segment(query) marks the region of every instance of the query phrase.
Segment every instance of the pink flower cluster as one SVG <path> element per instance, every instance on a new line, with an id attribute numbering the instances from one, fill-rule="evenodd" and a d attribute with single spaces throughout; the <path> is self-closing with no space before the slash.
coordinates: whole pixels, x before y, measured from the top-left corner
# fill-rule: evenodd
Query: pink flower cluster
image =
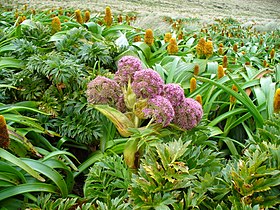
<path id="1" fill-rule="evenodd" d="M 175 113 L 173 108 L 172 105 L 169 100 L 162 96 L 158 95 L 153 98 L 150 98 L 148 101 L 148 107 L 143 109 L 144 114 L 146 118 L 152 118 L 154 119 L 156 123 L 162 124 L 164 128 L 165 127 L 168 126 L 174 118 Z"/>
<path id="2" fill-rule="evenodd" d="M 142 111 L 144 114 L 145 118 L 152 118 L 156 123 L 160 124 L 164 127 L 168 126 L 171 122 L 177 125 L 182 129 L 189 130 L 196 126 L 201 120 L 203 113 L 201 105 L 193 99 L 189 98 L 185 98 L 183 89 L 177 84 L 164 84 L 163 80 L 158 73 L 151 69 L 142 69 L 141 61 L 139 59 L 132 56 L 125 56 L 118 61 L 118 70 L 115 75 L 114 80 L 99 76 L 89 83 L 87 91 L 88 102 L 94 104 L 108 104 L 115 107 L 122 112 L 128 111 L 125 105 L 123 93 L 121 89 L 122 87 L 127 88 L 130 80 L 131 84 L 131 87 L 136 96 L 136 100 L 147 99 L 147 106 Z"/>
<path id="3" fill-rule="evenodd" d="M 160 76 L 157 72 L 151 69 L 145 69 L 134 73 L 134 79 L 132 85 L 131 85 L 133 90 L 137 97 L 142 98 L 152 98 L 162 94 L 164 82 Z"/>
<path id="4" fill-rule="evenodd" d="M 114 80 L 122 87 L 127 85 L 129 81 L 129 79 L 131 83 L 133 81 L 134 73 L 138 71 L 142 70 L 142 68 L 141 61 L 138 59 L 132 56 L 123 56 L 118 62 L 118 69 L 116 73 L 115 74 Z"/>
<path id="5" fill-rule="evenodd" d="M 87 96 L 88 102 L 94 104 L 106 104 L 113 105 L 117 102 L 118 102 L 120 94 L 121 94 L 121 89 L 119 85 L 115 81 L 102 76 L 97 76 L 95 79 L 88 83 L 87 88 L 86 94 Z"/>

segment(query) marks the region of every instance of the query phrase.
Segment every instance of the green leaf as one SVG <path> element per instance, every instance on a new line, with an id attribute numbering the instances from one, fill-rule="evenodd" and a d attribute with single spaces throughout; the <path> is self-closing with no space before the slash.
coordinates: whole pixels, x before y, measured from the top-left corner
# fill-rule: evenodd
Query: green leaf
<path id="1" fill-rule="evenodd" d="M 74 178 L 78 176 L 81 173 L 103 157 L 104 157 L 104 155 L 101 151 L 97 151 L 93 153 L 91 157 L 90 157 L 85 161 L 78 167 L 78 171 L 76 172 L 74 172 Z"/>
<path id="2" fill-rule="evenodd" d="M 30 166 L 35 170 L 45 175 L 46 176 L 55 183 L 60 190 L 62 195 L 62 197 L 66 197 L 68 194 L 68 189 L 66 184 L 62 176 L 55 170 L 41 162 L 35 160 L 29 159 L 25 159 L 25 158 L 21 160 Z"/>
<path id="3" fill-rule="evenodd" d="M 120 134 L 124 137 L 129 137 L 131 134 L 131 132 L 129 132 L 128 128 L 133 128 L 135 127 L 133 123 L 121 112 L 107 105 L 94 105 L 93 107 L 99 111 L 109 119 L 116 127 Z"/>
<path id="4" fill-rule="evenodd" d="M 246 93 L 240 86 L 236 81 L 229 76 L 230 80 L 234 83 L 242 95 L 234 91 L 230 88 L 224 85 L 210 79 L 201 77 L 198 77 L 196 78 L 204 82 L 207 82 L 216 86 L 222 89 L 228 93 L 233 96 L 241 102 L 249 111 L 255 119 L 257 124 L 257 127 L 262 127 L 263 125 L 263 119 L 261 115 L 256 107 L 253 103 L 251 99 L 248 97 Z"/>
<path id="5" fill-rule="evenodd" d="M 12 187 L 6 188 L 0 191 L 0 201 L 4 200 L 13 196 L 22 194 L 30 192 L 42 192 L 57 193 L 57 188 L 54 186 L 50 184 L 40 183 L 30 183 L 26 184 L 23 184 Z"/>
<path id="6" fill-rule="evenodd" d="M 0 66 L 1 70 L 3 68 L 20 68 L 20 69 L 24 67 L 24 66 L 21 60 L 15 59 L 16 58 L 6 57 L 0 57 Z"/>
<path id="7" fill-rule="evenodd" d="M 57 151 L 54 151 L 45 156 L 42 160 L 43 161 L 45 161 L 53 157 L 61 155 L 67 155 L 71 157 L 77 161 L 79 164 L 79 160 L 71 153 L 66 151 L 62 151 L 61 150 Z"/>
<path id="8" fill-rule="evenodd" d="M 23 161 L 12 154 L 1 148 L 0 149 L 0 157 L 4 159 L 21 168 L 27 172 L 29 174 L 40 181 L 44 182 L 46 180 L 42 177 L 34 170 L 28 165 L 25 163 Z"/>

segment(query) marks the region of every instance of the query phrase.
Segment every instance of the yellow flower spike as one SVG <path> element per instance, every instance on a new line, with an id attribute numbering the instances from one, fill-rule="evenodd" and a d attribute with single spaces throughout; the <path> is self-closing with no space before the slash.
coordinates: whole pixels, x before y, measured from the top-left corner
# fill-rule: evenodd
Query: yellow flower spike
<path id="1" fill-rule="evenodd" d="M 19 21 L 18 19 L 18 24 L 16 25 L 21 24 L 25 19 L 26 21 L 26 16 L 20 16 Z"/>
<path id="2" fill-rule="evenodd" d="M 141 41 L 141 37 L 142 36 L 138 35 L 134 37 L 134 42 L 140 42 Z"/>
<path id="3" fill-rule="evenodd" d="M 164 37 L 164 42 L 167 43 L 169 42 L 172 37 L 172 34 L 170 33 L 166 33 Z"/>
<path id="4" fill-rule="evenodd" d="M 111 9 L 108 5 L 105 9 L 105 14 L 104 21 L 107 27 L 111 26 L 113 21 L 111 10 Z"/>
<path id="5" fill-rule="evenodd" d="M 275 49 L 272 49 L 270 52 L 270 57 L 272 60 L 275 56 Z"/>
<path id="6" fill-rule="evenodd" d="M 197 63 L 194 67 L 194 75 L 196 75 L 196 77 L 199 73 L 200 67 Z"/>
<path id="7" fill-rule="evenodd" d="M 232 104 L 236 103 L 236 98 L 234 96 L 230 95 L 230 103 Z M 233 91 L 238 92 L 238 88 L 234 85 L 232 85 L 232 89 Z"/>
<path id="8" fill-rule="evenodd" d="M 57 33 L 55 32 L 61 31 L 61 22 L 59 18 L 59 16 L 58 18 L 57 16 L 53 18 L 52 21 L 51 25 L 52 27 L 52 33 Z"/>
<path id="9" fill-rule="evenodd" d="M 147 29 L 145 33 L 144 41 L 147 45 L 151 46 L 154 42 L 154 40 L 153 31 L 151 29 Z"/>
<path id="10" fill-rule="evenodd" d="M 85 23 L 89 21 L 90 19 L 90 13 L 87 9 L 87 11 L 85 11 L 84 16 L 84 21 Z"/>
<path id="11" fill-rule="evenodd" d="M 218 52 L 219 55 L 223 55 L 223 47 L 219 47 Z"/>
<path id="12" fill-rule="evenodd" d="M 183 38 L 183 32 L 180 32 L 179 36 L 178 34 L 178 40 L 182 40 Z"/>
<path id="13" fill-rule="evenodd" d="M 198 58 L 199 58 L 204 55 L 204 50 L 206 42 L 204 38 L 201 38 L 198 43 L 196 47 L 196 51 Z"/>
<path id="14" fill-rule="evenodd" d="M 168 46 L 167 47 L 168 54 L 172 55 L 178 53 L 178 46 L 175 38 L 171 38 Z"/>
<path id="15" fill-rule="evenodd" d="M 223 66 L 222 64 L 223 68 L 227 68 L 228 62 L 227 56 L 225 55 L 224 54 L 223 61 Z"/>
<path id="16" fill-rule="evenodd" d="M 16 20 L 19 16 L 18 11 L 16 11 L 15 14 L 15 18 Z"/>
<path id="17" fill-rule="evenodd" d="M 263 60 L 263 66 L 266 67 L 267 67 L 267 61 L 265 60 Z"/>
<path id="18" fill-rule="evenodd" d="M 4 116 L 0 115 L 0 147 L 4 148 L 8 148 L 10 144 L 10 141 L 8 132 L 6 122 Z"/>
<path id="19" fill-rule="evenodd" d="M 211 57 L 213 53 L 213 45 L 212 41 L 207 41 L 205 44 L 204 53 L 206 57 L 207 58 Z"/>
<path id="20" fill-rule="evenodd" d="M 198 94 L 195 99 L 195 100 L 201 104 L 202 106 L 202 96 Z"/>
<path id="21" fill-rule="evenodd" d="M 59 9 L 59 13 L 58 11 L 59 15 L 63 15 L 63 10 L 61 6 Z"/>
<path id="22" fill-rule="evenodd" d="M 234 44 L 233 47 L 233 51 L 236 52 L 238 51 L 238 47 L 237 44 Z"/>
<path id="23" fill-rule="evenodd" d="M 129 26 L 130 24 L 130 18 L 127 14 L 126 16 L 126 22 Z"/>
<path id="24" fill-rule="evenodd" d="M 196 90 L 197 84 L 196 80 L 193 76 L 190 81 L 190 93 L 191 93 Z"/>
<path id="25" fill-rule="evenodd" d="M 79 9 L 75 11 L 75 17 L 77 22 L 81 24 L 83 24 L 83 19 L 81 13 L 81 12 Z"/>
<path id="26" fill-rule="evenodd" d="M 119 14 L 117 21 L 118 19 L 118 23 L 122 23 L 123 22 L 123 18 L 121 14 Z"/>
<path id="27" fill-rule="evenodd" d="M 260 40 L 259 45 L 263 45 L 263 41 L 265 40 L 261 39 Z"/>
<path id="28" fill-rule="evenodd" d="M 217 75 L 218 79 L 222 78 L 225 74 L 224 71 L 224 69 L 222 65 L 220 65 L 218 66 Z"/>
<path id="29" fill-rule="evenodd" d="M 280 88 L 278 88 L 275 93 L 274 98 L 274 112 L 276 113 L 280 112 Z"/>

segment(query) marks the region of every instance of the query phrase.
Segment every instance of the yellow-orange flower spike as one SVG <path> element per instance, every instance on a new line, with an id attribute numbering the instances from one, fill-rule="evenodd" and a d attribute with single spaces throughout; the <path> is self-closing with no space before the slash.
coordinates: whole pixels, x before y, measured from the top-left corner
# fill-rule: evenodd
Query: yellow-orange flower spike
<path id="1" fill-rule="evenodd" d="M 30 10 L 33 15 L 37 14 L 36 13 L 36 10 L 34 9 L 32 9 Z"/>
<path id="2" fill-rule="evenodd" d="M 90 19 L 90 13 L 87 9 L 87 11 L 85 11 L 84 16 L 84 21 L 85 23 L 89 21 Z"/>
<path id="3" fill-rule="evenodd" d="M 167 47 L 168 54 L 172 54 L 170 55 L 178 53 L 178 46 L 175 38 L 171 38 L 168 46 Z"/>
<path id="4" fill-rule="evenodd" d="M 134 42 L 140 42 L 141 41 L 141 37 L 142 36 L 138 35 L 134 37 Z"/>
<path id="5" fill-rule="evenodd" d="M 183 32 L 181 32 L 178 36 L 178 40 L 182 40 L 183 38 Z"/>
<path id="6" fill-rule="evenodd" d="M 260 39 L 259 45 L 263 45 L 264 40 L 262 39 Z"/>
<path id="7" fill-rule="evenodd" d="M 172 37 L 172 34 L 170 33 L 166 33 L 164 37 L 164 42 L 167 43 L 169 42 Z"/>
<path id="8" fill-rule="evenodd" d="M 213 53 L 213 45 L 212 41 L 207 41 L 205 44 L 204 53 L 206 57 L 207 58 L 211 57 Z"/>
<path id="9" fill-rule="evenodd" d="M 219 47 L 218 52 L 219 55 L 222 55 L 223 53 L 223 47 Z"/>
<path id="10" fill-rule="evenodd" d="M 222 78 L 225 74 L 224 71 L 224 69 L 222 65 L 220 65 L 218 66 L 217 75 L 218 79 Z"/>
<path id="11" fill-rule="evenodd" d="M 0 147 L 4 148 L 8 148 L 10 143 L 9 135 L 8 132 L 6 122 L 4 116 L 0 115 Z"/>
<path id="12" fill-rule="evenodd" d="M 204 38 L 201 38 L 198 43 L 196 47 L 196 52 L 199 58 L 200 57 L 204 55 L 204 50 L 206 42 Z"/>
<path id="13" fill-rule="evenodd" d="M 123 18 L 121 14 L 119 14 L 117 21 L 118 19 L 118 23 L 122 23 L 123 22 Z"/>
<path id="14" fill-rule="evenodd" d="M 267 61 L 265 60 L 263 60 L 263 66 L 266 67 L 267 67 Z"/>
<path id="15" fill-rule="evenodd" d="M 151 46 L 154 42 L 154 40 L 153 31 L 151 29 L 147 29 L 145 33 L 144 41 L 147 45 Z"/>
<path id="16" fill-rule="evenodd" d="M 274 112 L 276 113 L 280 112 L 280 88 L 278 88 L 275 93 L 274 98 Z"/>
<path id="17" fill-rule="evenodd" d="M 18 11 L 16 11 L 15 14 L 15 18 L 16 20 L 19 16 Z"/>
<path id="18" fill-rule="evenodd" d="M 129 23 L 130 22 L 130 18 L 127 14 L 126 16 L 126 22 Z"/>
<path id="19" fill-rule="evenodd" d="M 233 51 L 236 52 L 238 51 L 238 47 L 237 44 L 234 44 L 233 47 Z"/>
<path id="20" fill-rule="evenodd" d="M 270 57 L 272 60 L 275 56 L 275 49 L 272 49 L 270 52 Z"/>
<path id="21" fill-rule="evenodd" d="M 112 25 L 113 20 L 112 16 L 111 9 L 108 5 L 105 9 L 105 15 L 104 20 L 107 27 L 108 25 L 108 27 Z"/>
<path id="22" fill-rule="evenodd" d="M 64 11 L 63 13 L 63 10 L 61 6 L 59 9 L 59 13 L 58 11 L 59 15 L 63 15 Z"/>
<path id="23" fill-rule="evenodd" d="M 81 13 L 81 12 L 79 9 L 75 11 L 75 17 L 77 22 L 81 24 L 83 24 L 83 19 Z"/>
<path id="24" fill-rule="evenodd" d="M 225 55 L 224 54 L 223 61 L 223 68 L 227 68 L 228 62 L 227 56 Z"/>
<path id="25" fill-rule="evenodd" d="M 201 95 L 197 95 L 195 99 L 197 100 L 195 101 L 198 101 L 202 106 L 202 96 Z"/>
<path id="26" fill-rule="evenodd" d="M 52 21 L 51 25 L 52 27 L 52 33 L 57 33 L 55 32 L 61 31 L 61 22 L 59 18 L 59 16 L 58 18 L 57 16 L 53 18 Z"/>
<path id="27" fill-rule="evenodd" d="M 194 75 L 196 75 L 196 77 L 199 73 L 200 67 L 197 63 L 194 67 Z"/>
<path id="28" fill-rule="evenodd" d="M 236 98 L 234 96 L 230 95 L 230 103 L 232 104 L 236 103 Z M 234 85 L 232 85 L 232 89 L 233 91 L 238 92 L 238 88 Z"/>
<path id="29" fill-rule="evenodd" d="M 196 80 L 193 76 L 190 81 L 190 93 L 191 93 L 196 90 L 197 85 Z"/>

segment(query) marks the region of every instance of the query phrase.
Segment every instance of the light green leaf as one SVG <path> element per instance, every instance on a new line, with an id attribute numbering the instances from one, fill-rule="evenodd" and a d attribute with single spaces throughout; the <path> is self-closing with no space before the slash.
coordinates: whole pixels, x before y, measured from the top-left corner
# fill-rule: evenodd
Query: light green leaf
<path id="1" fill-rule="evenodd" d="M 107 105 L 94 105 L 93 107 L 99 111 L 109 119 L 116 127 L 120 134 L 124 137 L 129 137 L 131 134 L 132 133 L 128 131 L 128 128 L 134 128 L 134 124 L 121 112 Z"/>
<path id="2" fill-rule="evenodd" d="M 32 176 L 40 181 L 44 182 L 46 180 L 42 177 L 34 170 L 28 165 L 25 163 L 20 159 L 15 156 L 7 151 L 1 148 L 0 149 L 0 157 L 4 159 L 21 168 L 31 175 Z M 1 200 L 1 195 L 0 198 Z"/>

